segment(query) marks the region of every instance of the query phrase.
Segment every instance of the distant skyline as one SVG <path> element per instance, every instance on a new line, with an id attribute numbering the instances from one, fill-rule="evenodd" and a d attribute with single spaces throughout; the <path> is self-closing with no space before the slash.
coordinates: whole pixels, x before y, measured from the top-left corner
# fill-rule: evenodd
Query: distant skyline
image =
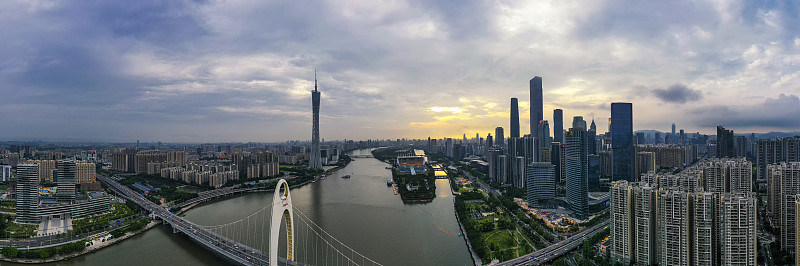
<path id="1" fill-rule="evenodd" d="M 133 142 L 279 142 L 287 140 L 310 140 L 314 70 L 318 69 L 322 102 L 319 133 L 323 139 L 461 138 L 462 134 L 485 136 L 499 126 L 509 130 L 509 98 L 519 98 L 520 125 L 530 124 L 529 80 L 536 76 L 543 77 L 543 119 L 551 120 L 555 108 L 563 109 L 565 122 L 577 115 L 597 121 L 598 133 L 606 132 L 611 102 L 633 102 L 633 130 L 653 129 L 668 133 L 672 123 L 689 133 L 715 134 L 717 124 L 738 132 L 800 131 L 800 4 L 793 2 L 718 1 L 680 2 L 629 2 L 625 1 L 559 2 L 505 1 L 501 2 L 347 1 L 293 2 L 275 1 L 167 1 L 107 2 L 109 1 L 0 1 L 0 95 L 0 141 L 17 140 Z M 521 134 L 528 134 L 530 129 L 523 125 Z"/>

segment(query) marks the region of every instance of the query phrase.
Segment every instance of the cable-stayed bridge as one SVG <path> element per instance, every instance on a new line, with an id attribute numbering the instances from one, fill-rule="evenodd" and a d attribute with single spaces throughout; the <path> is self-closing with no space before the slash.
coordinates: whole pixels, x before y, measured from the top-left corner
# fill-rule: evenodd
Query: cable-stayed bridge
<path id="1" fill-rule="evenodd" d="M 241 219 L 218 225 L 201 225 L 185 220 L 166 209 L 150 201 L 140 194 L 108 177 L 99 177 L 100 181 L 107 185 L 121 197 L 132 201 L 150 213 L 150 217 L 159 219 L 172 226 L 174 232 L 183 233 L 199 244 L 232 262 L 243 265 L 381 265 L 349 247 L 324 230 L 303 213 L 292 205 L 288 184 L 282 179 L 275 191 L 273 202 L 267 204 L 261 209 Z M 280 231 L 282 226 L 286 228 L 285 257 L 278 256 Z"/>

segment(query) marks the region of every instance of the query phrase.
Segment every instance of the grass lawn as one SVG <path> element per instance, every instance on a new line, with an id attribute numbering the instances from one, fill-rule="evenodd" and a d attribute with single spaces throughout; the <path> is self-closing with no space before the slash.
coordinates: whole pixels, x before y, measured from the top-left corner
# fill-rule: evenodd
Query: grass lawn
<path id="1" fill-rule="evenodd" d="M 7 237 L 16 238 L 25 238 L 37 235 L 36 231 L 38 230 L 38 225 L 18 224 L 13 222 L 8 224 L 5 230 Z"/>
<path id="2" fill-rule="evenodd" d="M 515 258 L 533 252 L 534 248 L 529 244 L 530 242 L 525 238 L 523 234 L 519 233 L 514 230 L 502 229 L 498 229 L 484 234 L 486 244 L 490 251 L 492 258 L 496 258 L 500 261 L 504 261 Z"/>

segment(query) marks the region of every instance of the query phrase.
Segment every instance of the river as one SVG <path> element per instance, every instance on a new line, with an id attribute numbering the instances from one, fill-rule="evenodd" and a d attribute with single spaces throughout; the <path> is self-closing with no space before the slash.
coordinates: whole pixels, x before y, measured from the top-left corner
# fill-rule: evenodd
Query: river
<path id="1" fill-rule="evenodd" d="M 430 203 L 405 204 L 386 184 L 386 179 L 391 177 L 391 171 L 384 168 L 389 165 L 372 158 L 356 158 L 347 166 L 323 180 L 290 190 L 294 206 L 335 238 L 371 259 L 385 265 L 473 265 L 463 238 L 458 236 L 460 230 L 454 214 L 453 201 L 448 180 L 436 180 L 437 197 Z M 53 264 L 60 265 L 218 265 L 226 263 L 190 240 L 186 236 L 172 233 L 168 226 L 160 226 L 135 237 L 85 256 Z M 185 219 L 201 225 L 216 225 L 238 220 L 261 209 L 272 201 L 272 193 L 259 192 L 247 194 L 198 206 L 185 213 Z M 298 260 L 304 258 L 303 230 L 296 228 L 298 238 L 296 243 Z M 369 154 L 370 150 L 355 150 L 351 154 L 362 155 Z M 347 174 L 352 175 L 348 180 L 339 177 Z"/>

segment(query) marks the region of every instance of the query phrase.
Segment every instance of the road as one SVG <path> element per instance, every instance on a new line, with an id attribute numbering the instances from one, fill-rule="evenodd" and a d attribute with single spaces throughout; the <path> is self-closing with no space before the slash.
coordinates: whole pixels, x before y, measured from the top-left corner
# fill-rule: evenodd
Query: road
<path id="1" fill-rule="evenodd" d="M 608 220 L 582 231 L 568 238 L 557 243 L 529 254 L 498 264 L 501 265 L 539 265 L 553 260 L 563 255 L 580 246 L 586 239 L 590 238 L 599 232 L 607 228 L 610 223 Z"/>

